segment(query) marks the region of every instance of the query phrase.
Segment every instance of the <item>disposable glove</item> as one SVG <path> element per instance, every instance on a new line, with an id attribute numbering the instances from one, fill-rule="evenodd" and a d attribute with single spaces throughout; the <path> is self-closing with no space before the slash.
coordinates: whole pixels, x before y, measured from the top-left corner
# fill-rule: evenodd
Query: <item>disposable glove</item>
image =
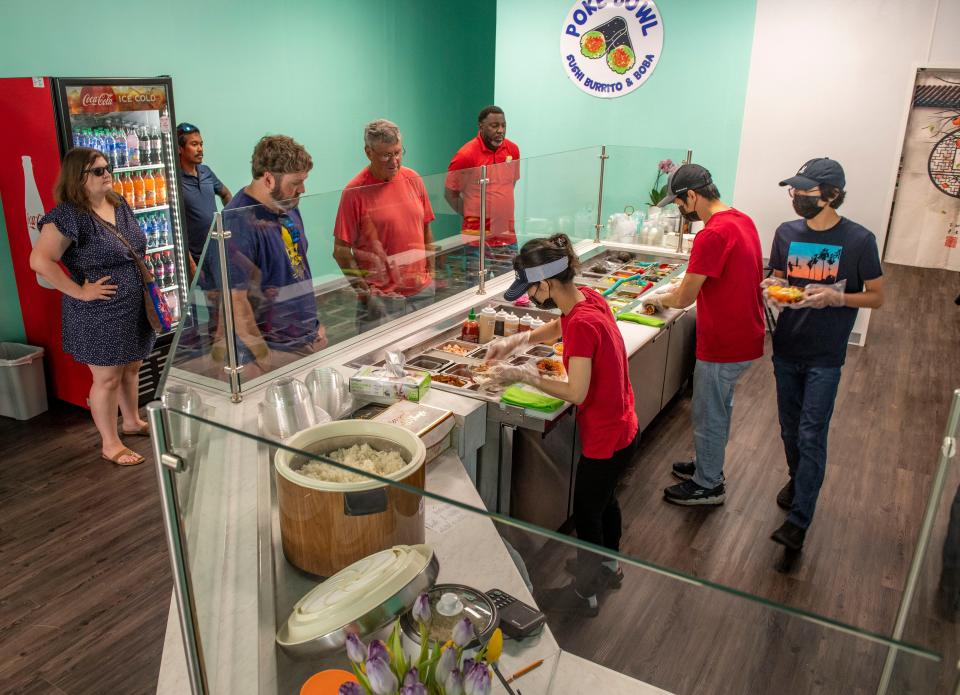
<path id="1" fill-rule="evenodd" d="M 486 362 L 492 362 L 502 360 L 520 348 L 528 345 L 530 338 L 530 331 L 523 331 L 510 336 L 495 340 L 488 344 L 486 356 Z"/>

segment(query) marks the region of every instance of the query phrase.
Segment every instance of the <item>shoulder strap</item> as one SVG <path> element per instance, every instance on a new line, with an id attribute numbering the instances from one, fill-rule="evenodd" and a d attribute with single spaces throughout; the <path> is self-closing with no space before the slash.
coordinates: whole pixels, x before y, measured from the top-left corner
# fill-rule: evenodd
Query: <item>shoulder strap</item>
<path id="1" fill-rule="evenodd" d="M 141 276 L 144 286 L 155 280 L 152 272 L 148 269 L 139 255 L 128 241 L 119 230 L 116 225 L 104 219 L 98 214 L 94 212 L 93 215 L 106 227 L 108 231 L 112 232 L 118 239 L 130 252 Z"/>

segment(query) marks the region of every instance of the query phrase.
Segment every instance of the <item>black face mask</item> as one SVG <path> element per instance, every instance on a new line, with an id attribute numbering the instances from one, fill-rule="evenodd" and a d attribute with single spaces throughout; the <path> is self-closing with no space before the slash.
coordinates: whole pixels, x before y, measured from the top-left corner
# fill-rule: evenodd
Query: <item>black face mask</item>
<path id="1" fill-rule="evenodd" d="M 805 219 L 811 219 L 817 216 L 824 208 L 818 205 L 818 201 L 820 200 L 820 196 L 795 195 L 792 200 L 793 209 L 799 215 Z"/>
<path id="2" fill-rule="evenodd" d="M 544 300 L 542 302 L 536 299 L 536 291 L 528 297 L 537 309 L 549 310 L 557 308 L 555 301 L 549 296 Z"/>
<path id="3" fill-rule="evenodd" d="M 678 208 L 680 211 L 683 218 L 689 222 L 693 222 L 698 221 L 701 219 L 699 215 L 694 208 L 689 210 L 690 211 L 685 211 L 678 203 Z"/>

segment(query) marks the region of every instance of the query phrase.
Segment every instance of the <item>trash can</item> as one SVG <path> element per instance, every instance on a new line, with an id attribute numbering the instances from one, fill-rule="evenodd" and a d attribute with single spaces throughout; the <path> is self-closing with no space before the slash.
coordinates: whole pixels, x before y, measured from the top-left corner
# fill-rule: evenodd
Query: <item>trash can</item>
<path id="1" fill-rule="evenodd" d="M 13 343 L 2 342 L 0 346 L 0 415 L 20 420 L 27 420 L 46 411 L 48 406 L 43 364 L 43 348 Z"/>

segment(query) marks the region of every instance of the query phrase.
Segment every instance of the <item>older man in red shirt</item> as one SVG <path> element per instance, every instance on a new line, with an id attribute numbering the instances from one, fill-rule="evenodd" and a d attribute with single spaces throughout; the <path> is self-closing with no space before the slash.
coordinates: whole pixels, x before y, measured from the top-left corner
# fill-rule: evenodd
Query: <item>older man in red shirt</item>
<path id="1" fill-rule="evenodd" d="M 487 165 L 486 213 L 485 227 L 487 232 L 485 250 L 488 270 L 512 269 L 512 262 L 517 250 L 514 215 L 514 188 L 519 176 L 519 147 L 506 138 L 506 120 L 503 110 L 493 104 L 481 110 L 478 117 L 479 133 L 459 149 L 450 162 L 445 184 L 445 198 L 452 208 L 463 218 L 462 233 L 467 239 L 472 276 L 478 269 L 480 225 L 480 166 Z"/>
<path id="2" fill-rule="evenodd" d="M 334 258 L 357 292 L 357 330 L 363 332 L 398 317 L 432 304 L 435 295 L 434 258 L 425 250 L 433 242 L 430 224 L 434 215 L 423 181 L 417 173 L 401 164 L 404 149 L 399 128 L 390 121 L 379 119 L 368 124 L 364 131 L 365 153 L 370 163 L 349 182 L 342 193 L 334 229 Z"/>

